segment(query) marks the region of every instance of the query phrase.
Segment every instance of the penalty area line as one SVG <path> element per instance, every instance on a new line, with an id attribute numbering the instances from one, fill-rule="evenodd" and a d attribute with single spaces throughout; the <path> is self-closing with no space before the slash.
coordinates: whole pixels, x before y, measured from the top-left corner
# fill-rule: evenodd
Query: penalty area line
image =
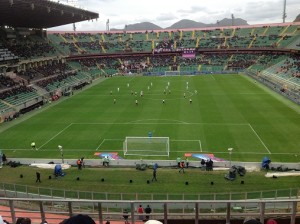
<path id="1" fill-rule="evenodd" d="M 214 76 L 212 74 L 208 74 L 210 75 L 210 78 L 211 76 L 213 80 L 216 80 Z"/>
<path id="2" fill-rule="evenodd" d="M 105 141 L 105 139 L 102 140 L 102 141 L 95 150 L 96 152 L 98 150 Z"/>
<path id="3" fill-rule="evenodd" d="M 95 150 L 95 151 L 99 150 L 99 149 L 105 141 L 122 141 L 125 139 L 103 139 L 102 141 Z"/>
<path id="4" fill-rule="evenodd" d="M 70 123 L 69 125 L 62 129 L 62 130 L 52 137 L 38 148 L 37 147 L 38 151 L 40 149 L 51 141 L 63 132 L 70 127 L 73 123 Z"/>
<path id="5" fill-rule="evenodd" d="M 270 154 L 272 154 L 268 148 L 262 140 L 258 134 L 254 129 L 250 123 L 248 123 L 249 126 L 253 132 L 257 137 L 262 144 L 268 152 Z"/>

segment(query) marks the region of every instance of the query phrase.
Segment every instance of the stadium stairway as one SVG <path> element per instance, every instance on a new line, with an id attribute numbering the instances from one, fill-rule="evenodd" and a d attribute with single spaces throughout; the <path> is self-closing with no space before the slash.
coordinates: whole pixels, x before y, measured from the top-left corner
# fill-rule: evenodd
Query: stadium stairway
<path id="1" fill-rule="evenodd" d="M 286 48 L 291 49 L 295 49 L 300 50 L 300 35 L 297 39 L 287 46 L 286 47 Z"/>
<path id="2" fill-rule="evenodd" d="M 277 82 L 282 84 L 283 85 L 288 85 L 292 87 L 293 87 L 297 86 L 295 87 L 299 88 L 299 84 L 295 82 L 298 79 L 292 79 L 291 80 L 292 76 L 284 73 L 283 72 L 275 73 L 277 67 L 278 68 L 284 63 L 280 62 L 279 63 L 275 65 L 270 67 L 270 68 L 263 70 L 260 74 L 271 79 L 273 79 L 277 80 Z"/>
<path id="3" fill-rule="evenodd" d="M 3 111 L 3 109 L 13 108 L 15 107 L 11 104 L 3 100 L 0 100 L 0 104 L 1 102 L 0 107 Z"/>
<path id="4" fill-rule="evenodd" d="M 38 86 L 39 85 L 33 84 L 30 86 L 37 90 L 37 92 L 36 93 L 41 96 L 46 96 L 44 95 L 49 94 L 47 90 Z"/>

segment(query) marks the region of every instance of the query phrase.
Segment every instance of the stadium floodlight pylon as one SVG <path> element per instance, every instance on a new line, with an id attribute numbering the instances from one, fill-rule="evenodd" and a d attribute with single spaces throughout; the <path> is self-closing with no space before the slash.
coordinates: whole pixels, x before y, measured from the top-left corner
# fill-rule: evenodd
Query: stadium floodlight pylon
<path id="1" fill-rule="evenodd" d="M 124 156 L 165 156 L 169 157 L 170 147 L 169 141 L 169 137 L 126 137 L 124 143 L 123 141 L 123 146 Z"/>

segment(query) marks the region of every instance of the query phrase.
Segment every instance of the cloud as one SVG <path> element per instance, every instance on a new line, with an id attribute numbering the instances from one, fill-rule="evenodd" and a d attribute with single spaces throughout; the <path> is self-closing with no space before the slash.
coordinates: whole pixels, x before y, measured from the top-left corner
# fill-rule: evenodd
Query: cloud
<path id="1" fill-rule="evenodd" d="M 177 19 L 177 15 L 176 17 L 173 13 L 164 13 L 160 14 L 158 17 L 157 16 L 155 20 L 158 21 L 168 21 L 172 20 Z"/>
<path id="2" fill-rule="evenodd" d="M 198 22 L 213 23 L 224 18 L 231 18 L 231 14 L 234 14 L 235 18 L 241 18 L 246 20 L 250 24 L 275 23 L 282 22 L 283 6 L 283 0 L 212 0 L 208 1 L 188 0 L 180 4 L 176 4 L 177 2 L 164 1 L 160 0 L 152 0 L 149 2 L 138 0 L 123 1 L 125 0 L 78 0 L 86 9 L 99 13 L 99 17 L 98 21 L 93 23 L 87 22 L 77 23 L 77 31 L 90 29 L 102 31 L 106 29 L 106 21 L 110 18 L 110 27 L 122 29 L 126 25 L 143 22 L 151 22 L 161 27 L 168 27 L 182 19 L 190 19 Z M 299 13 L 299 0 L 287 0 L 287 10 L 286 8 L 287 17 L 286 21 L 290 22 L 294 20 Z M 66 26 L 71 32 L 72 28 L 72 24 Z M 63 28 L 52 28 L 56 30 Z"/>
<path id="3" fill-rule="evenodd" d="M 181 13 L 195 13 L 202 12 L 202 11 L 206 12 L 209 10 L 205 7 L 201 6 L 192 6 L 188 9 L 180 9 L 176 12 Z"/>
<path id="4" fill-rule="evenodd" d="M 256 22 L 263 21 L 267 20 L 271 22 L 278 19 L 282 17 L 282 4 L 278 4 L 282 1 L 277 0 L 272 2 L 264 1 L 265 2 L 259 1 L 251 2 L 247 3 L 245 10 L 242 14 L 241 16 L 244 15 L 244 19 L 245 19 L 249 22 L 253 21 Z M 272 7 L 269 6 L 272 5 Z"/>

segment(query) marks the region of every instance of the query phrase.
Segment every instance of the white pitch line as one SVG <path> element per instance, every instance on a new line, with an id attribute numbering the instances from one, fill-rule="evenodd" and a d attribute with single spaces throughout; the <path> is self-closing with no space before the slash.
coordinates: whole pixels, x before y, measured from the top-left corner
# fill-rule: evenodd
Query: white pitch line
<path id="1" fill-rule="evenodd" d="M 170 138 L 170 141 L 182 141 L 182 142 L 186 141 L 187 142 L 194 141 L 198 142 L 200 140 L 171 140 Z"/>
<path id="2" fill-rule="evenodd" d="M 104 139 L 107 141 L 124 141 L 124 139 Z"/>
<path id="3" fill-rule="evenodd" d="M 248 155 L 246 154 L 253 155 L 251 154 L 258 155 L 264 155 L 267 153 L 263 152 L 236 152 L 235 150 L 235 154 L 239 154 Z M 272 153 L 272 155 L 300 155 L 298 152 L 294 152 L 296 153 Z M 228 154 L 228 151 L 214 151 L 213 153 L 224 154 Z M 203 151 L 206 152 L 211 153 L 213 152 L 209 151 Z M 174 152 L 173 150 L 172 152 Z"/>
<path id="4" fill-rule="evenodd" d="M 137 120 L 129 122 L 134 124 L 142 121 L 144 122 L 147 121 L 165 121 L 172 122 L 170 121 L 181 123 L 187 124 L 188 123 L 183 121 L 177 120 L 163 119 L 145 119 L 141 120 Z M 155 124 L 157 124 L 156 122 Z"/>
<path id="5" fill-rule="evenodd" d="M 268 148 L 262 140 L 258 134 L 253 128 L 249 122 L 248 124 L 249 126 L 254 133 L 257 137 L 268 152 L 270 154 L 272 154 Z"/>
<path id="6" fill-rule="evenodd" d="M 200 149 L 201 153 L 203 151 L 202 148 L 201 140 L 199 140 Z"/>
<path id="7" fill-rule="evenodd" d="M 146 122 L 140 123 L 134 122 L 115 123 L 109 122 L 105 123 L 105 122 L 88 123 L 82 122 L 84 123 L 71 123 L 74 125 L 145 125 L 152 124 L 171 125 L 206 125 L 225 126 L 249 126 L 249 123 L 193 123 L 183 122 L 179 123 L 169 122 L 161 123 L 163 122 L 156 123 L 158 122 Z"/>
<path id="8" fill-rule="evenodd" d="M 103 140 L 98 146 L 95 150 L 96 152 L 98 150 L 105 141 L 105 139 L 103 139 Z"/>
<path id="9" fill-rule="evenodd" d="M 73 124 L 74 123 L 70 123 L 70 124 L 55 135 L 43 144 L 37 149 L 40 149 L 45 145 L 51 141 L 56 137 L 59 135 Z"/>
<path id="10" fill-rule="evenodd" d="M 65 149 L 64 147 L 64 151 L 70 151 L 72 152 L 76 151 L 85 152 L 90 151 L 94 151 L 94 149 L 87 149 L 69 148 Z M 10 149 L 6 148 L 4 149 L 2 148 L 3 151 L 28 151 L 32 149 L 24 148 L 18 148 Z M 251 151 L 253 152 L 235 152 L 235 154 L 252 154 L 265 155 L 265 153 L 263 152 L 255 152 Z M 289 153 L 272 153 L 272 155 L 298 155 L 300 156 L 299 152 L 293 152 Z M 213 153 L 224 154 L 228 154 L 228 151 L 213 151 Z M 173 153 L 179 153 L 183 151 L 179 150 L 181 151 L 172 150 Z M 43 149 L 43 151 L 53 151 L 53 149 L 50 149 L 46 148 L 48 149 Z M 120 152 L 123 152 L 123 150 L 116 150 L 118 149 L 112 151 Z M 211 151 L 203 151 L 201 152 L 212 153 L 212 151 Z M 192 150 L 193 153 L 197 153 L 197 151 L 194 151 Z"/>

